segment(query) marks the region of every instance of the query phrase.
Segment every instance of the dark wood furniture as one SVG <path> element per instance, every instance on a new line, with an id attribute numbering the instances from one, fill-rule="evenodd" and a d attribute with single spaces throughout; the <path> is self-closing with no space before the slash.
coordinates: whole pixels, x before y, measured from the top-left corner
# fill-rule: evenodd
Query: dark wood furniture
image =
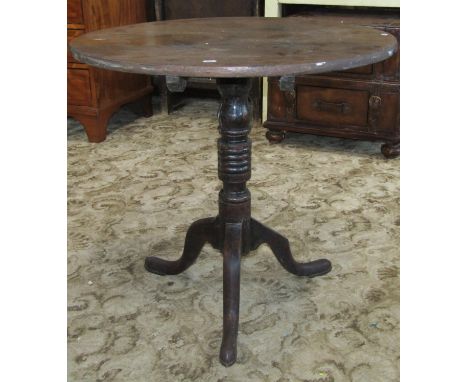
<path id="1" fill-rule="evenodd" d="M 387 58 L 395 52 L 397 43 L 394 37 L 369 28 L 344 25 L 332 22 L 313 22 L 309 19 L 253 18 L 212 18 L 148 23 L 90 33 L 74 40 L 71 44 L 72 52 L 78 60 L 100 67 L 111 67 L 115 70 L 183 77 L 180 81 L 170 81 L 178 86 L 185 77 L 215 77 L 222 100 L 219 112 L 218 175 L 224 186 L 219 194 L 219 211 L 216 217 L 198 220 L 189 227 L 182 256 L 176 262 L 154 257 L 146 257 L 145 266 L 148 271 L 161 275 L 174 275 L 182 272 L 195 262 L 204 244 L 208 243 L 223 253 L 223 335 L 219 360 L 227 367 L 235 362 L 239 314 L 240 258 L 264 243 L 268 245 L 282 266 L 294 275 L 311 277 L 325 274 L 331 270 L 331 263 L 325 259 L 302 263 L 296 262 L 292 256 L 287 238 L 251 218 L 251 196 L 246 184 L 251 175 L 251 142 L 248 135 L 252 125 L 252 107 L 248 96 L 253 76 L 280 76 L 304 73 L 317 73 L 361 66 Z M 293 83 L 293 77 L 288 76 L 286 82 Z"/>
<path id="2" fill-rule="evenodd" d="M 143 75 L 117 72 L 104 69 L 97 69 L 76 61 L 68 50 L 67 59 L 67 114 L 80 122 L 84 127 L 90 142 L 100 142 L 105 140 L 108 121 L 114 112 L 125 103 L 138 102 L 140 109 L 146 117 L 153 114 L 151 98 L 152 93 L 151 78 Z M 67 4 L 68 42 L 86 32 L 117 26 L 131 24 L 146 21 L 146 0 L 68 0 Z"/>
<path id="3" fill-rule="evenodd" d="M 263 16 L 263 2 L 260 0 L 238 0 L 234 1 L 226 0 L 154 0 L 155 6 L 155 16 L 157 21 L 168 20 L 197 18 L 218 17 L 224 17 Z M 215 78 L 188 78 L 185 92 L 173 92 L 169 91 L 166 85 L 164 75 L 157 78 L 156 82 L 161 98 L 161 105 L 163 112 L 170 113 L 176 108 L 183 104 L 183 99 L 191 94 L 213 96 L 218 96 Z M 261 103 L 262 87 L 260 79 L 253 79 L 250 95 L 253 107 L 253 118 L 260 121 L 261 115 Z"/>
<path id="4" fill-rule="evenodd" d="M 296 77 L 295 87 L 291 89 L 280 89 L 279 78 L 269 78 L 267 119 L 263 126 L 268 129 L 266 135 L 270 142 L 277 143 L 284 139 L 287 131 L 348 138 L 384 141 L 380 151 L 387 157 L 399 156 L 400 150 L 399 102 L 400 101 L 399 66 L 399 52 L 397 54 L 381 62 L 344 71 L 339 71 L 322 75 L 304 75 Z M 335 20 L 346 25 L 354 24 L 370 26 L 393 35 L 399 40 L 400 29 L 398 13 L 380 15 L 368 14 L 359 15 L 347 13 L 343 14 L 312 12 L 305 15 L 306 17 Z"/>

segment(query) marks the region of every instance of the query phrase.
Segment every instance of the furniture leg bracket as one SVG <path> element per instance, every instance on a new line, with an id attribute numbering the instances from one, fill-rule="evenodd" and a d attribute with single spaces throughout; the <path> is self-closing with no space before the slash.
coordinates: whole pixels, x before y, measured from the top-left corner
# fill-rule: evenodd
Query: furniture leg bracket
<path id="1" fill-rule="evenodd" d="M 187 85 L 187 79 L 184 77 L 175 76 L 167 75 L 166 78 L 166 85 L 169 91 L 172 92 L 183 92 L 185 89 Z"/>

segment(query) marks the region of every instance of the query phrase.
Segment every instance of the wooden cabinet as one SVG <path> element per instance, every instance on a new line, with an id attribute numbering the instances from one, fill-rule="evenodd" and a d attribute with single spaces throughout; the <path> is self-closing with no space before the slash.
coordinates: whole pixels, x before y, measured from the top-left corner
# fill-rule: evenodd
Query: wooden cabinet
<path id="1" fill-rule="evenodd" d="M 81 122 L 85 128 L 89 142 L 102 142 L 106 137 L 106 131 L 108 122 L 113 113 L 122 105 L 128 103 L 139 103 L 145 116 L 152 115 L 151 95 L 152 91 L 151 81 L 149 76 L 116 72 L 94 68 L 76 61 L 68 50 L 67 57 L 67 114 Z M 100 29 L 146 21 L 146 1 L 142 0 L 68 0 L 67 7 L 67 37 L 68 42 L 86 32 Z"/>
<path id="2" fill-rule="evenodd" d="M 268 112 L 264 127 L 268 129 L 267 138 L 272 142 L 282 142 L 287 131 L 357 139 L 380 140 L 384 142 L 381 151 L 387 157 L 399 156 L 399 99 L 399 52 L 389 59 L 379 63 L 349 70 L 321 75 L 296 76 L 294 90 L 281 91 L 278 78 L 269 78 L 268 89 Z M 344 14 L 335 15 L 316 13 L 309 13 L 306 17 L 326 17 L 335 19 L 341 22 L 371 26 L 396 36 L 399 41 L 399 17 L 395 15 L 366 15 Z"/>
<path id="3" fill-rule="evenodd" d="M 226 0 L 154 0 L 155 4 L 155 16 L 156 20 L 165 20 L 195 18 L 218 17 L 236 17 L 259 16 L 263 15 L 263 2 L 260 0 L 238 0 L 234 1 Z M 197 78 L 190 78 L 187 82 L 187 94 L 191 93 L 198 96 L 205 94 L 218 96 L 215 79 Z M 167 90 L 164 76 L 157 79 L 158 87 L 161 96 L 162 110 L 169 113 L 180 104 L 184 94 L 172 93 Z M 258 121 L 261 117 L 261 83 L 260 79 L 254 79 L 252 85 L 250 96 L 253 108 L 253 118 Z"/>

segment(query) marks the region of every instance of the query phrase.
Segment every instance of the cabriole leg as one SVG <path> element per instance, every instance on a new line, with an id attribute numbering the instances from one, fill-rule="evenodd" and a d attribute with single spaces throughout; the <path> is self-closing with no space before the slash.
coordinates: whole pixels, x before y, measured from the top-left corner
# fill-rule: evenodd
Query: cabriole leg
<path id="1" fill-rule="evenodd" d="M 150 272 L 161 275 L 173 275 L 181 273 L 190 267 L 197 259 L 205 243 L 209 242 L 214 248 L 219 248 L 217 220 L 216 218 L 208 218 L 198 220 L 191 224 L 186 235 L 184 249 L 182 255 L 178 260 L 172 261 L 162 259 L 158 257 L 147 257 L 145 260 L 145 269 Z"/>
<path id="2" fill-rule="evenodd" d="M 260 223 L 253 218 L 251 221 L 251 228 L 252 232 L 251 237 L 252 249 L 256 249 L 260 245 L 264 243 L 268 245 L 279 262 L 287 271 L 298 276 L 302 276 L 313 277 L 326 274 L 331 270 L 332 266 L 330 261 L 326 259 L 319 259 L 314 261 L 303 263 L 297 262 L 292 256 L 288 239 L 277 232 Z"/>

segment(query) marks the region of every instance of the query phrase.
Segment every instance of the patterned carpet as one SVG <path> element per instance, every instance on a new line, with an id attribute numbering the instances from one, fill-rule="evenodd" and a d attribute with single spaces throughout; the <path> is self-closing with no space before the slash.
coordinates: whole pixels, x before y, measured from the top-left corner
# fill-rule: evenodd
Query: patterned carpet
<path id="1" fill-rule="evenodd" d="M 237 363 L 228 369 L 218 363 L 222 323 L 222 257 L 207 244 L 196 264 L 182 275 L 162 277 L 146 272 L 143 267 L 144 258 L 151 254 L 175 260 L 181 252 L 187 227 L 195 219 L 216 215 L 218 189 L 216 150 L 217 102 L 213 100 L 190 100 L 186 106 L 169 116 L 158 114 L 148 119 L 137 117 L 125 108 L 113 117 L 107 141 L 99 144 L 88 144 L 82 127 L 72 119 L 68 120 L 68 370 L 69 381 L 226 381 L 391 382 L 399 380 L 399 160 L 386 160 L 380 155 L 379 144 L 292 134 L 281 145 L 270 145 L 264 137 L 264 128 L 256 127 L 252 130 L 253 150 L 252 178 L 249 184 L 252 196 L 252 215 L 289 238 L 294 256 L 301 261 L 325 257 L 332 261 L 334 268 L 328 275 L 311 279 L 294 277 L 283 269 L 265 245 L 242 260 L 240 319 Z"/>

